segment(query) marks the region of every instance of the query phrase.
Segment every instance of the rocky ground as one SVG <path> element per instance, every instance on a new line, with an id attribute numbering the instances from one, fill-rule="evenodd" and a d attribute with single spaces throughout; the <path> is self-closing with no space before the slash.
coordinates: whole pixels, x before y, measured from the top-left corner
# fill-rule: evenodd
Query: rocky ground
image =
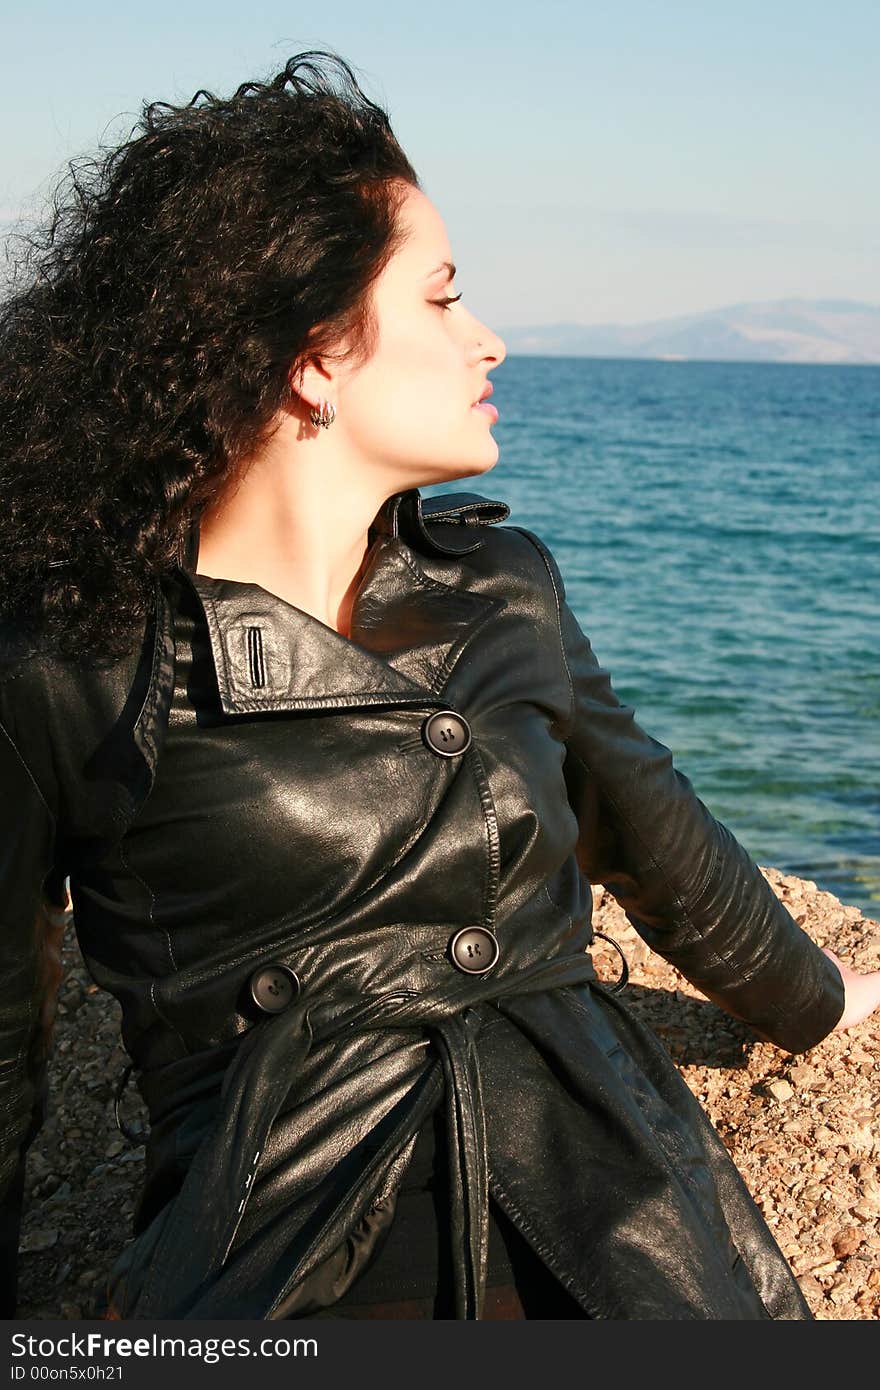
<path id="1" fill-rule="evenodd" d="M 631 966 L 625 998 L 661 1038 L 689 1086 L 706 1110 L 761 1207 L 818 1320 L 876 1320 L 880 1315 L 880 1133 L 878 1129 L 880 1013 L 844 1033 L 832 1034 L 810 1052 L 794 1057 L 765 1042 L 710 1003 L 639 939 L 610 894 L 596 886 L 594 925 L 621 943 Z M 20 1319 L 86 1319 L 104 1316 L 104 1276 L 128 1237 L 136 1192 L 142 1176 L 144 1148 L 123 1138 L 113 1122 L 113 1090 L 127 1060 L 118 1040 L 120 1014 L 114 999 L 98 991 L 84 969 L 70 924 L 65 932 L 55 1051 L 50 1066 L 50 1114 L 29 1152 L 19 1280 Z M 880 968 L 880 925 L 808 882 L 764 868 L 765 877 L 793 915 L 820 945 L 829 945 L 845 962 L 861 970 Z M 619 962 L 613 949 L 597 939 L 594 959 L 601 978 L 615 979 Z M 122 1109 L 123 1118 L 134 1127 L 143 1120 L 135 1088 L 130 1085 Z"/>

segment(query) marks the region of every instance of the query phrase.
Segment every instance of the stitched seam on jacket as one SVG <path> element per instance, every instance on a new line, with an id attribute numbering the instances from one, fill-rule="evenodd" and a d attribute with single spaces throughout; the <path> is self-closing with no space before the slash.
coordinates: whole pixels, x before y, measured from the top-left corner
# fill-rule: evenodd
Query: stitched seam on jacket
<path id="1" fill-rule="evenodd" d="M 234 688 L 231 681 L 227 651 L 225 642 L 221 640 L 218 644 L 221 653 L 223 664 L 223 674 L 226 693 L 228 697 L 232 696 Z M 221 632 L 221 625 L 217 613 L 216 605 L 212 596 L 204 595 L 211 610 L 211 620 L 208 625 L 209 629 L 209 638 L 213 637 L 212 622 L 214 631 Z M 215 645 L 212 640 L 211 646 Z M 221 690 L 221 700 L 223 694 Z"/>
<path id="2" fill-rule="evenodd" d="M 179 1041 L 184 1050 L 186 1056 L 192 1055 L 190 1047 L 176 1026 L 164 1013 L 160 1007 L 156 998 L 156 986 L 157 982 L 153 980 L 150 986 L 150 1001 L 158 1018 L 172 1031 Z"/>
<path id="3" fill-rule="evenodd" d="M 120 858 L 125 869 L 143 888 L 148 895 L 149 903 L 149 923 L 151 927 L 156 928 L 154 909 L 155 909 L 156 896 L 150 886 L 140 874 L 133 869 L 126 857 L 124 841 L 124 836 L 118 843 Z M 170 932 L 166 927 L 161 928 L 166 940 L 168 955 L 172 968 L 176 971 L 178 967 L 174 955 Z"/>
<path id="4" fill-rule="evenodd" d="M 496 812 L 484 765 L 475 744 L 471 744 L 469 751 L 476 766 L 475 777 L 482 811 L 486 827 L 489 852 L 486 875 L 486 887 L 484 899 L 483 926 L 494 932 L 501 867 L 500 842 Z"/>
<path id="5" fill-rule="evenodd" d="M 564 904 L 556 901 L 550 892 L 549 885 L 547 879 L 545 878 L 542 886 L 544 895 L 552 908 L 564 915 L 568 923 L 569 931 L 573 933 L 574 929 L 572 914 L 566 908 Z"/>
<path id="6" fill-rule="evenodd" d="M 566 734 L 570 733 L 574 723 L 575 705 L 574 686 L 565 653 L 561 619 L 561 607 L 562 597 L 544 547 L 533 534 L 523 528 L 514 526 L 506 529 L 515 530 L 527 538 L 532 545 L 538 552 L 549 576 L 554 593 L 556 625 L 560 651 L 569 689 L 569 697 L 570 701 L 568 727 Z"/>
<path id="7" fill-rule="evenodd" d="M 14 754 L 24 771 L 52 822 L 53 830 L 57 830 L 57 820 L 46 800 L 35 777 L 22 756 L 17 746 L 2 721 L 0 721 L 0 732 L 4 735 Z"/>
<path id="8" fill-rule="evenodd" d="M 467 590 L 463 591 L 452 585 L 448 585 L 422 572 L 410 554 L 407 553 L 407 548 L 401 547 L 399 553 L 401 558 L 410 570 L 415 580 L 421 587 L 433 589 L 448 597 L 451 593 L 461 597 L 467 596 Z"/>
<path id="9" fill-rule="evenodd" d="M 510 1212 L 515 1213 L 521 1234 L 528 1233 L 527 1240 L 534 1250 L 544 1262 L 546 1266 L 583 1307 L 589 1307 L 589 1298 L 582 1284 L 565 1269 L 558 1264 L 553 1249 L 543 1243 L 531 1222 L 523 1213 L 518 1204 L 513 1201 L 494 1175 L 490 1174 L 490 1192 L 492 1188 L 502 1199 L 502 1208 L 506 1205 Z"/>
<path id="10" fill-rule="evenodd" d="M 163 604 L 167 601 L 159 583 L 157 583 L 155 596 L 154 611 L 154 619 L 155 623 L 153 649 L 150 676 L 145 696 L 133 727 L 138 729 L 155 689 L 157 681 L 157 676 L 161 660 L 162 644 L 162 626 Z"/>
<path id="11" fill-rule="evenodd" d="M 319 710 L 347 709 L 357 705 L 368 707 L 384 706 L 403 708 L 423 705 L 430 702 L 430 696 L 439 693 L 426 685 L 423 691 L 402 696 L 393 690 L 367 690 L 324 696 L 305 696 L 293 697 L 282 695 L 275 698 L 249 699 L 229 691 L 230 700 L 234 701 L 235 713 L 258 713 L 276 710 Z"/>

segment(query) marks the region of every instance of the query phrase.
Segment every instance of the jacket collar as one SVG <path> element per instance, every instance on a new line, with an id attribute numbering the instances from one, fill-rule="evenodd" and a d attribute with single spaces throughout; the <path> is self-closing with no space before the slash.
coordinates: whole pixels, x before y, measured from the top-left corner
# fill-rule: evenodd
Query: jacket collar
<path id="1" fill-rule="evenodd" d="M 354 602 L 349 638 L 256 584 L 209 577 L 192 572 L 198 556 L 198 518 L 191 523 L 177 571 L 197 594 L 206 617 L 222 710 L 229 715 L 266 711 L 336 709 L 387 704 L 442 707 L 441 692 L 462 656 L 491 616 L 504 607 L 506 601 L 478 594 L 462 583 L 455 559 L 481 546 L 475 527 L 507 517 L 509 507 L 469 492 L 422 499 L 417 488 L 392 495 L 381 507 L 369 531 L 374 546 Z M 448 560 L 451 583 L 426 574 L 419 561 L 419 551 Z"/>

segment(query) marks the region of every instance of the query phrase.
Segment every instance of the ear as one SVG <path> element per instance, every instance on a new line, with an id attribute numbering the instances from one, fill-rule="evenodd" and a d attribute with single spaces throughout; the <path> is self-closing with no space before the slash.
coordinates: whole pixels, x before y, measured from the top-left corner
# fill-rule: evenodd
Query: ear
<path id="1" fill-rule="evenodd" d="M 302 359 L 298 367 L 292 367 L 288 377 L 292 391 L 308 406 L 317 406 L 320 400 L 329 400 L 335 403 L 338 398 L 339 384 L 344 373 L 341 364 L 332 358 L 312 356 Z"/>

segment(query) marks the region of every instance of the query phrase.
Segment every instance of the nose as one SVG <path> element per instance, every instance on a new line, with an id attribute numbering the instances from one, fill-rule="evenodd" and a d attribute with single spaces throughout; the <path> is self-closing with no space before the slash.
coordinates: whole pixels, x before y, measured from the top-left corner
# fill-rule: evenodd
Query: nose
<path id="1" fill-rule="evenodd" d="M 496 366 L 501 364 L 505 360 L 507 353 L 506 345 L 503 339 L 486 325 L 480 321 L 475 319 L 474 340 L 474 350 L 478 360 L 489 357 L 493 358 Z"/>

